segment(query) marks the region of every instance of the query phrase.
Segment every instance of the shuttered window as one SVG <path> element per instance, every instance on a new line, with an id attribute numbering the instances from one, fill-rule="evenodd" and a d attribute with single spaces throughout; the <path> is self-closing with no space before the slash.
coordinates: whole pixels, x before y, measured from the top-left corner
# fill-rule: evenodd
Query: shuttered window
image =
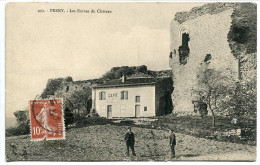
<path id="1" fill-rule="evenodd" d="M 99 100 L 102 100 L 102 92 L 99 92 Z"/>
<path id="2" fill-rule="evenodd" d="M 125 91 L 125 99 L 128 100 L 128 91 Z"/>
<path id="3" fill-rule="evenodd" d="M 99 100 L 105 100 L 106 98 L 106 92 L 104 91 L 100 92 L 99 93 Z"/>
<path id="4" fill-rule="evenodd" d="M 121 91 L 121 99 L 124 100 L 128 100 L 128 91 Z"/>
<path id="5" fill-rule="evenodd" d="M 121 99 L 124 99 L 124 91 L 121 91 Z"/>
<path id="6" fill-rule="evenodd" d="M 136 101 L 137 103 L 140 102 L 140 96 L 136 96 Z"/>

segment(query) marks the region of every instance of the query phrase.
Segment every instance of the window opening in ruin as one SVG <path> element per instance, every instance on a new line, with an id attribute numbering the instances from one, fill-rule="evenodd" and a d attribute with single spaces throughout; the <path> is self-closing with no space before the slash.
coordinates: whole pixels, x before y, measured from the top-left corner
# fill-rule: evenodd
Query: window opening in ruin
<path id="1" fill-rule="evenodd" d="M 187 59 L 189 55 L 190 51 L 188 44 L 189 40 L 190 40 L 189 35 L 190 34 L 184 33 L 182 35 L 182 44 L 179 48 L 178 50 L 179 52 L 179 60 L 180 64 L 184 64 L 183 65 L 187 64 Z"/>
<path id="2" fill-rule="evenodd" d="M 205 63 L 210 63 L 211 58 L 212 58 L 211 54 L 207 54 L 204 60 Z"/>
<path id="3" fill-rule="evenodd" d="M 175 48 L 173 52 L 171 50 L 170 54 L 169 58 L 170 57 L 171 60 L 173 57 L 173 53 L 174 55 L 175 57 L 176 55 L 176 51 Z"/>

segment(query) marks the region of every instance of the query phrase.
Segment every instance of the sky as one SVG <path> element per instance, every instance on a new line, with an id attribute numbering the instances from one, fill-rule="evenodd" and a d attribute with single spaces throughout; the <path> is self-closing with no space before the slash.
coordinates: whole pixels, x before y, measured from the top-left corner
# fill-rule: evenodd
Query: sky
<path id="1" fill-rule="evenodd" d="M 11 118 L 16 110 L 22 110 L 28 108 L 28 101 L 41 94 L 46 85 L 48 79 L 70 76 L 75 80 L 83 80 L 102 77 L 101 76 L 115 66 L 130 66 L 145 65 L 151 70 L 161 70 L 170 69 L 168 61 L 168 57 L 170 52 L 170 23 L 176 12 L 189 10 L 193 7 L 202 5 L 202 3 L 156 3 L 151 3 L 8 3 L 6 9 L 6 117 Z M 70 9 L 75 10 L 79 9 L 90 10 L 99 10 L 97 9 L 112 11 L 112 13 L 69 13 Z M 50 12 L 50 9 L 64 9 L 64 13 L 56 12 Z M 44 10 L 44 13 L 39 13 L 38 10 Z"/>

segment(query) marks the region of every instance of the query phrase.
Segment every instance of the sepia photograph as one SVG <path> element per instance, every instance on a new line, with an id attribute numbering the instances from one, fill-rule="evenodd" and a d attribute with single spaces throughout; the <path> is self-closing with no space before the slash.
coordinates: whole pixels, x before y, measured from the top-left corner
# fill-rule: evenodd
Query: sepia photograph
<path id="1" fill-rule="evenodd" d="M 84 161 L 201 161 L 256 161 L 257 157 L 257 30 L 257 2 L 225 2 L 70 2 L 6 2 L 5 11 L 5 155 L 6 162 L 23 161 L 58 161 L 67 162 Z"/>

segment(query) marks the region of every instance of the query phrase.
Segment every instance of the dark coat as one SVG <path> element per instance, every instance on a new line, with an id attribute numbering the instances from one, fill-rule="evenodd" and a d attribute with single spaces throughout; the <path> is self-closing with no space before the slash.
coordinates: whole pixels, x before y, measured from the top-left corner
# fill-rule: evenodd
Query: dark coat
<path id="1" fill-rule="evenodd" d="M 171 133 L 170 138 L 169 136 L 170 140 L 170 146 L 173 147 L 176 145 L 176 137 L 174 133 Z"/>
<path id="2" fill-rule="evenodd" d="M 134 145 L 135 141 L 134 133 L 130 132 L 132 133 L 126 133 L 125 138 L 126 144 L 129 145 Z"/>

